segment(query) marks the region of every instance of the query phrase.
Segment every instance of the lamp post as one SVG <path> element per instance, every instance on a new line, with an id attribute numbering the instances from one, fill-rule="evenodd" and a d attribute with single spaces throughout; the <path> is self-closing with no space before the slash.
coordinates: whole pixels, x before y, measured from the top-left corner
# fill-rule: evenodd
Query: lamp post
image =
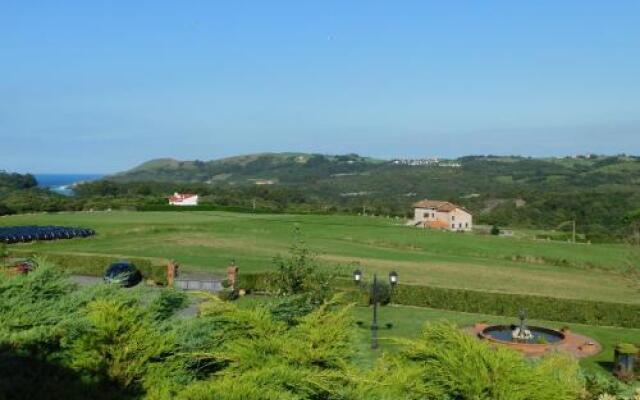
<path id="1" fill-rule="evenodd" d="M 372 338 L 371 349 L 378 349 L 378 339 L 377 332 L 378 328 L 377 321 L 377 310 L 379 299 L 378 300 L 379 291 L 379 287 L 376 272 L 373 275 L 373 282 L 371 288 L 371 297 L 373 304 L 373 316 L 371 328 L 371 334 Z M 353 274 L 353 278 L 355 283 L 360 286 L 363 280 L 363 273 L 359 270 L 355 270 Z M 398 274 L 394 271 L 389 273 L 389 282 L 392 289 L 397 283 L 398 281 Z"/>

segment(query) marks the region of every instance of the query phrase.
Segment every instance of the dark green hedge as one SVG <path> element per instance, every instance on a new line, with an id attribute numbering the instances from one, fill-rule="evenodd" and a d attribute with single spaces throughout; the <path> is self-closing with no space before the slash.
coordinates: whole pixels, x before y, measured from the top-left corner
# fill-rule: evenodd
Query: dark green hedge
<path id="1" fill-rule="evenodd" d="M 640 305 L 601 302 L 556 298 L 528 295 L 485 292 L 470 290 L 408 285 L 398 285 L 392 292 L 392 303 L 411 306 L 426 307 L 454 311 L 516 317 L 520 309 L 526 309 L 529 318 L 596 325 L 640 328 Z M 370 302 L 369 290 L 358 290 L 349 279 L 337 279 L 334 285 L 337 290 L 344 291 L 347 300 L 365 306 Z M 251 291 L 268 291 L 270 274 L 266 273 L 241 274 L 239 276 L 239 288 Z"/>
<path id="2" fill-rule="evenodd" d="M 243 289 L 250 293 L 256 291 L 261 292 L 268 291 L 271 287 L 272 274 L 268 273 L 240 273 L 238 276 L 237 285 L 236 283 L 238 289 Z"/>
<path id="3" fill-rule="evenodd" d="M 615 326 L 631 328 L 640 328 L 640 306 L 630 304 L 612 303 L 567 299 L 528 295 L 484 292 L 468 290 L 408 285 L 399 285 L 395 288 L 392 298 L 393 303 L 407 305 L 465 312 L 505 316 L 517 316 L 520 309 L 526 309 L 529 318 L 578 323 L 593 325 Z"/>
<path id="4" fill-rule="evenodd" d="M 53 253 L 26 251 L 19 251 L 11 250 L 11 256 L 18 257 L 31 257 L 36 256 L 44 258 L 53 264 L 57 267 L 74 274 L 92 276 L 102 276 L 107 267 L 112 263 L 118 261 L 127 261 L 133 263 L 141 272 L 144 279 L 149 279 L 159 283 L 166 284 L 166 265 L 155 265 L 149 259 L 139 258 L 121 258 L 104 255 L 84 255 L 57 253 Z"/>
<path id="5" fill-rule="evenodd" d="M 153 204 L 151 205 L 145 205 L 137 207 L 137 211 L 162 212 L 166 211 L 170 212 L 209 211 L 220 211 L 246 213 L 271 213 L 269 214 L 277 213 L 281 213 L 284 211 L 269 209 L 255 209 L 239 206 L 224 206 L 204 204 L 193 206 L 176 206 L 165 204 Z"/>

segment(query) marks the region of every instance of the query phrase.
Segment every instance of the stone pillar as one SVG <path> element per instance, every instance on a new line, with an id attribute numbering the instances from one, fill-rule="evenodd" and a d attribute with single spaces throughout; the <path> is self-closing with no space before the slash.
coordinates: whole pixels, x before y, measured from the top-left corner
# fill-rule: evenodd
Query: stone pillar
<path id="1" fill-rule="evenodd" d="M 228 266 L 227 271 L 227 279 L 229 283 L 231 288 L 234 289 L 236 288 L 237 277 L 239 269 L 235 264 L 235 261 L 232 260 L 230 265 Z"/>
<path id="2" fill-rule="evenodd" d="M 178 276 L 178 272 L 179 266 L 174 260 L 171 260 L 167 265 L 166 277 L 167 279 L 167 286 L 169 287 L 173 287 L 174 283 L 174 279 Z"/>

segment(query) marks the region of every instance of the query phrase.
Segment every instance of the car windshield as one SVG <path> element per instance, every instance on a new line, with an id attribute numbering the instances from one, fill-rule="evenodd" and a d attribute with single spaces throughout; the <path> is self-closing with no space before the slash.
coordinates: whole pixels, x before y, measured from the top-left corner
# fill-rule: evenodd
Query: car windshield
<path id="1" fill-rule="evenodd" d="M 130 272 L 133 268 L 130 264 L 120 263 L 122 264 L 114 264 L 110 266 L 107 272 L 108 277 L 109 276 L 115 276 L 121 274 Z"/>

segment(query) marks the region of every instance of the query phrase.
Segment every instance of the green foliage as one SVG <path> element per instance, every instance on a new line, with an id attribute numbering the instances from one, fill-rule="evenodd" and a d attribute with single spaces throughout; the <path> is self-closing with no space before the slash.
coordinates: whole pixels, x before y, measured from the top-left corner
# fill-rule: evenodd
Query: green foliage
<path id="1" fill-rule="evenodd" d="M 381 358 L 370 380 L 379 384 L 370 398 L 437 399 L 515 400 L 576 400 L 582 388 L 578 364 L 571 357 L 553 354 L 535 362 L 524 359 L 518 352 L 501 347 L 493 349 L 483 342 L 449 324 L 427 324 L 420 339 L 404 342 L 404 349 L 399 356 Z M 368 382 L 363 382 L 362 387 L 366 386 Z"/>
<path id="2" fill-rule="evenodd" d="M 334 297 L 310 310 L 295 314 L 295 299 L 304 294 L 286 296 L 267 306 L 259 303 L 249 307 L 240 307 L 211 295 L 205 297 L 198 317 L 174 317 L 175 311 L 184 305 L 184 296 L 169 289 L 125 289 L 111 285 L 77 288 L 68 282 L 63 273 L 41 261 L 38 270 L 30 274 L 11 277 L 0 276 L 0 371 L 5 379 L 0 379 L 0 397 L 63 398 L 234 399 L 367 400 L 417 399 L 576 400 L 583 386 L 576 362 L 556 354 L 533 362 L 510 350 L 493 348 L 451 325 L 442 324 L 426 325 L 420 338 L 399 343 L 401 351 L 394 355 L 383 355 L 373 370 L 361 370 L 356 363 L 352 312 L 340 297 Z"/>
<path id="3" fill-rule="evenodd" d="M 158 297 L 154 298 L 152 302 L 148 306 L 151 316 L 154 320 L 161 321 L 165 320 L 174 315 L 178 311 L 184 308 L 188 305 L 188 300 L 187 295 L 183 292 L 172 288 L 168 288 L 161 291 Z"/>
<path id="4" fill-rule="evenodd" d="M 624 354 L 638 354 L 640 350 L 634 344 L 626 343 L 621 343 L 616 346 L 615 350 L 619 353 Z"/>
<path id="5" fill-rule="evenodd" d="M 37 186 L 37 182 L 34 176 L 29 174 L 8 173 L 0 170 L 0 190 L 5 189 L 27 189 L 32 188 Z"/>
<path id="6" fill-rule="evenodd" d="M 63 253 L 55 253 L 35 251 L 22 251 L 12 250 L 10 253 L 15 256 L 24 255 L 36 256 L 45 259 L 52 264 L 68 273 L 81 275 L 102 277 L 107 268 L 114 262 L 122 261 L 122 258 L 110 256 Z M 142 274 L 143 279 L 150 280 L 160 283 L 166 283 L 166 267 L 155 265 L 149 259 L 139 258 L 127 258 L 126 260 L 134 264 Z"/>
<path id="7" fill-rule="evenodd" d="M 284 296 L 301 294 L 306 293 L 310 300 L 318 304 L 322 303 L 328 296 L 331 291 L 332 287 L 333 276 L 320 268 L 317 262 L 315 254 L 311 252 L 302 239 L 300 229 L 296 226 L 294 232 L 294 240 L 288 257 L 277 256 L 274 260 L 276 267 L 276 271 L 271 282 L 272 288 L 276 295 Z"/>
<path id="8" fill-rule="evenodd" d="M 624 385 L 617 380 L 613 380 L 608 376 L 598 373 L 600 374 L 585 374 L 584 378 L 585 384 L 585 395 L 583 396 L 583 400 L 596 400 L 601 398 L 599 397 L 606 394 L 611 395 L 621 395 L 625 390 Z"/>
<path id="9" fill-rule="evenodd" d="M 493 225 L 490 232 L 492 236 L 493 235 L 496 236 L 500 234 L 500 229 L 497 225 Z"/>
<path id="10" fill-rule="evenodd" d="M 297 324 L 299 319 L 313 311 L 315 307 L 307 294 L 298 294 L 279 298 L 271 305 L 270 310 L 272 315 L 275 320 L 284 322 L 289 325 L 293 325 Z"/>
<path id="11" fill-rule="evenodd" d="M 9 255 L 9 253 L 7 245 L 3 242 L 1 243 L 0 244 L 0 262 L 3 264 L 0 266 L 5 267 L 6 265 L 6 260 Z"/>
<path id="12" fill-rule="evenodd" d="M 467 290 L 411 285 L 398 285 L 393 292 L 392 301 L 398 304 L 494 315 L 517 316 L 519 309 L 526 306 L 527 311 L 530 318 L 562 321 L 594 325 L 614 326 L 634 328 L 640 327 L 640 306 L 631 304 L 597 302 L 591 301 L 556 298 L 528 295 L 484 292 Z"/>
<path id="13" fill-rule="evenodd" d="M 153 321 L 146 312 L 136 304 L 126 299 L 117 298 L 113 299 L 99 299 L 87 304 L 85 317 L 79 322 L 68 346 L 68 356 L 72 367 L 119 382 L 124 388 L 129 388 L 138 382 L 162 355 L 172 350 L 170 335 L 158 330 Z"/>
<path id="14" fill-rule="evenodd" d="M 273 274 L 269 273 L 246 273 L 242 272 L 238 275 L 237 282 L 237 286 L 239 289 L 243 289 L 249 293 L 256 291 L 264 292 L 269 290 L 272 286 Z"/>
<path id="15" fill-rule="evenodd" d="M 232 288 L 228 287 L 229 288 L 225 288 L 217 293 L 218 298 L 219 298 L 224 301 L 229 301 L 236 300 L 239 296 L 238 291 Z"/>

